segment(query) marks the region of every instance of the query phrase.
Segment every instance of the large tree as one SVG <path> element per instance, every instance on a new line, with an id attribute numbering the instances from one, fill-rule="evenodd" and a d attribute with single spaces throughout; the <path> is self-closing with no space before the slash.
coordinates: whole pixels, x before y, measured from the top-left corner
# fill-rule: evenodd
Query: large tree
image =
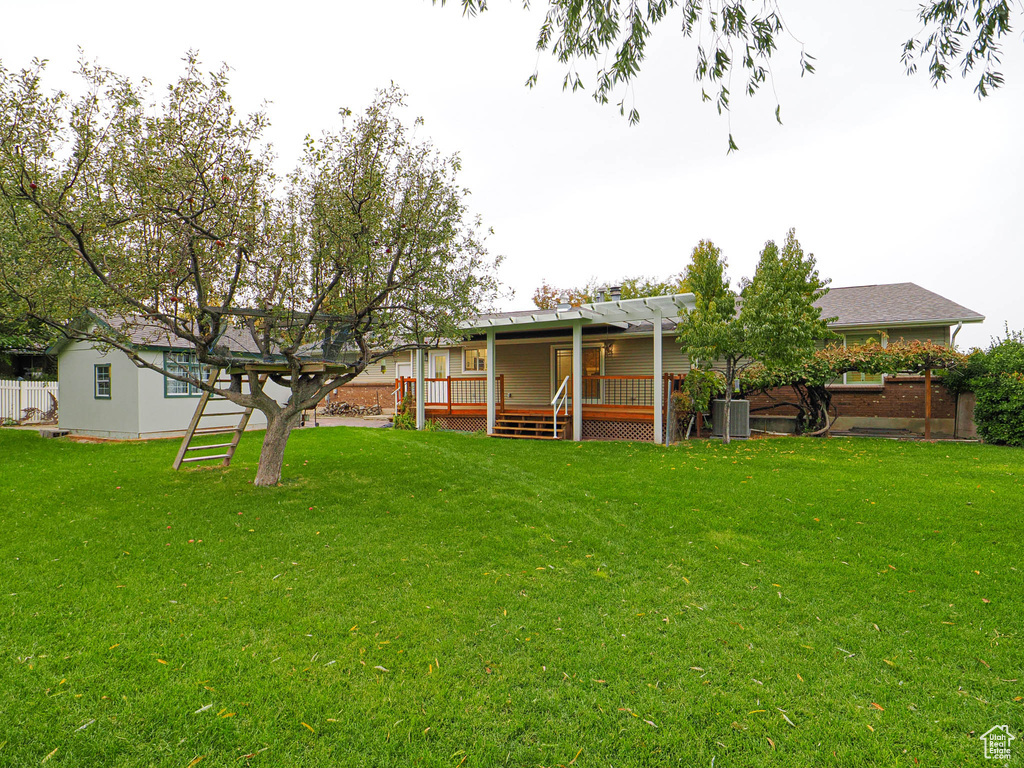
<path id="1" fill-rule="evenodd" d="M 603 104 L 625 91 L 641 71 L 648 44 L 656 27 L 676 27 L 683 38 L 696 41 L 694 76 L 704 86 L 703 99 L 715 103 L 719 113 L 729 109 L 734 71 L 746 94 L 753 95 L 772 79 L 772 60 L 782 39 L 788 36 L 799 49 L 797 58 L 801 74 L 814 73 L 813 56 L 807 53 L 784 20 L 779 3 L 729 0 L 546 0 L 547 11 L 536 42 L 538 51 L 550 51 L 567 69 L 563 85 L 574 90 L 590 88 L 595 99 Z M 902 45 L 902 59 L 907 72 L 913 74 L 923 60 L 934 85 L 946 82 L 955 68 L 965 77 L 977 76 L 975 90 L 980 99 L 1004 83 L 999 69 L 1003 43 L 1012 31 L 1011 20 L 1022 13 L 1022 4 L 1013 0 L 925 0 L 915 14 L 922 27 Z M 488 0 L 460 0 L 464 12 L 471 15 L 488 8 Z M 592 63 L 596 69 L 593 85 L 585 84 L 579 73 L 581 61 Z M 617 106 L 633 123 L 639 119 L 639 112 L 621 97 Z M 529 85 L 536 84 L 537 72 L 527 79 Z M 729 149 L 737 148 L 730 133 Z"/>
<path id="2" fill-rule="evenodd" d="M 439 155 L 428 142 L 415 142 L 399 118 L 404 96 L 395 87 L 380 92 L 364 114 L 341 113 L 341 128 L 307 140 L 300 167 L 283 178 L 275 173 L 276 158 L 264 135 L 269 121 L 263 111 L 240 117 L 231 105 L 226 67 L 206 74 L 194 54 L 186 56 L 184 74 L 156 100 L 147 83 L 137 84 L 104 68 L 82 64 L 83 96 L 43 91 L 41 62 L 19 72 L 0 70 L 0 277 L 20 303 L 23 315 L 79 339 L 121 350 L 136 364 L 262 412 L 268 421 L 255 483 L 268 486 L 279 482 L 285 444 L 302 412 L 382 358 L 454 336 L 460 322 L 494 295 L 496 259 L 488 255 L 480 222 L 467 212 L 467 191 L 457 184 L 459 158 Z M 281 363 L 270 378 L 291 390 L 287 402 L 279 403 L 266 392 L 256 371 L 248 371 L 248 393 L 237 378 L 229 387 L 207 383 L 197 368 L 164 370 L 138 353 L 129 334 L 139 327 L 156 328 L 185 343 L 203 366 L 238 369 L 239 360 L 221 344 L 225 334 L 247 334 L 262 360 Z M 77 323 L 88 309 L 101 309 L 113 323 Z M 309 370 L 315 360 L 334 364 L 320 372 Z"/>
<path id="3" fill-rule="evenodd" d="M 781 249 L 772 241 L 766 242 L 752 280 L 742 282 L 738 312 L 736 295 L 730 288 L 725 257 L 711 241 L 701 241 L 694 250 L 691 263 L 685 273 L 695 297 L 695 308 L 683 315 L 676 337 L 684 353 L 704 366 L 717 365 L 726 377 L 724 443 L 730 440 L 730 416 L 732 395 L 742 373 L 755 364 L 793 368 L 813 355 L 816 341 L 832 335 L 814 302 L 826 292 L 827 282 L 819 277 L 814 256 L 804 252 L 791 228 Z"/>

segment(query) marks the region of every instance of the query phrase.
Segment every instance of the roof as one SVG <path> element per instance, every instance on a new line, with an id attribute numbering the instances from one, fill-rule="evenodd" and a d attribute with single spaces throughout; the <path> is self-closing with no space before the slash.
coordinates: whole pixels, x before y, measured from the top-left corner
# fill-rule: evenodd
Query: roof
<path id="1" fill-rule="evenodd" d="M 933 323 L 942 324 L 980 322 L 985 319 L 983 315 L 910 282 L 832 288 L 814 304 L 822 309 L 822 318 L 836 317 L 830 327 L 870 325 L 904 325 Z"/>
<path id="2" fill-rule="evenodd" d="M 835 317 L 830 327 L 882 326 L 968 323 L 984 321 L 983 315 L 912 283 L 901 283 L 832 288 L 816 302 L 824 318 Z M 479 332 L 489 328 L 512 329 L 567 327 L 574 321 L 582 320 L 584 324 L 604 324 L 616 326 L 628 333 L 651 333 L 656 312 L 661 311 L 663 327 L 668 330 L 674 328 L 683 308 L 693 308 L 694 294 L 676 295 L 591 303 L 565 309 L 535 309 L 477 315 L 462 325 L 465 330 Z"/>
<path id="3" fill-rule="evenodd" d="M 172 334 L 166 327 L 143 316 L 133 314 L 117 315 L 94 309 L 86 312 L 86 318 L 102 324 L 111 329 L 114 334 L 123 334 L 131 346 L 138 348 L 149 348 L 185 351 L 195 349 L 191 343 Z M 260 357 L 260 351 L 251 336 L 246 330 L 228 327 L 216 341 L 216 347 L 226 347 L 231 354 L 246 357 Z M 48 350 L 51 354 L 58 354 L 69 339 L 61 338 Z"/>

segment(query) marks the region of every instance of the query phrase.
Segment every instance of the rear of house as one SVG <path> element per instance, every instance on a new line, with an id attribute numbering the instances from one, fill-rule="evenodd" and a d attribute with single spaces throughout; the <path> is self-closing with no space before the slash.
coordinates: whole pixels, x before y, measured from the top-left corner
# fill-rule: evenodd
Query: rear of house
<path id="1" fill-rule="evenodd" d="M 603 301 L 581 306 L 481 315 L 466 325 L 467 341 L 422 353 L 423 418 L 442 428 L 500 434 L 505 426 L 520 424 L 519 433 L 593 439 L 659 440 L 665 435 L 666 397 L 674 382 L 691 368 L 674 339 L 682 310 L 693 305 L 692 293 L 672 297 Z M 923 340 L 951 346 L 962 324 L 984 321 L 982 315 L 912 283 L 832 288 L 819 302 L 823 317 L 835 319 L 829 324 L 844 346 L 874 341 Z M 830 386 L 838 416 L 834 429 L 883 428 L 921 432 L 924 427 L 925 377 L 850 373 Z M 358 402 L 356 392 L 392 406 L 403 395 L 415 402 L 417 354 L 412 352 L 385 361 L 336 392 L 335 398 Z M 794 409 L 783 404 L 790 393 L 782 390 L 751 398 L 753 424 L 779 431 L 794 431 Z M 970 418 L 957 416 L 958 402 L 937 381 L 932 384 L 932 428 L 936 435 L 962 434 Z M 577 393 L 562 391 L 567 382 L 573 380 L 573 366 L 577 363 L 581 385 Z M 489 423 L 488 381 L 493 373 L 493 412 Z"/>

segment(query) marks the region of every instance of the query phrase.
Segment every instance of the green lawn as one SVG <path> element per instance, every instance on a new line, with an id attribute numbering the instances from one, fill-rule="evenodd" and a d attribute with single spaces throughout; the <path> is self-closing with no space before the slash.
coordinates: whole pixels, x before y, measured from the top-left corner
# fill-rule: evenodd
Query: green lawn
<path id="1" fill-rule="evenodd" d="M 464 766 L 939 766 L 984 765 L 979 734 L 1004 722 L 1024 741 L 1024 490 L 1021 451 L 979 445 L 794 439 L 659 448 L 644 444 L 502 441 L 470 436 L 338 428 L 301 431 L 289 443 L 284 484 L 272 490 L 251 488 L 259 440 L 247 436 L 231 469 L 170 470 L 177 443 L 91 445 L 42 440 L 32 433 L 0 431 L 0 766 L 290 766 L 383 765 Z"/>

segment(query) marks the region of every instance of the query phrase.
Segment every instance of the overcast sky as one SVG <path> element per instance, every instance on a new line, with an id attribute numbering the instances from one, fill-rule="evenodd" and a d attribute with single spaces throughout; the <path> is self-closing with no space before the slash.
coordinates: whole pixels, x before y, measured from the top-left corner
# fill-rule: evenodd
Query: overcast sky
<path id="1" fill-rule="evenodd" d="M 626 96 L 642 112 L 640 125 L 630 127 L 613 106 L 599 106 L 585 93 L 562 93 L 562 65 L 533 49 L 544 3 L 527 13 L 519 0 L 491 0 L 492 10 L 475 19 L 463 18 L 458 0 L 441 9 L 424 0 L 336 0 L 332 2 L 244 3 L 180 0 L 170 3 L 3 0 L 0 58 L 7 69 L 25 67 L 33 57 L 48 58 L 51 85 L 72 88 L 77 49 L 120 73 L 165 84 L 181 73 L 183 52 L 194 47 L 211 68 L 225 61 L 234 69 L 232 90 L 239 110 L 254 110 L 267 99 L 274 143 L 286 168 L 298 159 L 303 135 L 337 127 L 339 107 L 365 108 L 375 89 L 394 81 L 409 92 L 409 118 L 425 117 L 422 135 L 463 158 L 462 182 L 473 191 L 472 206 L 495 231 L 489 247 L 505 256 L 501 277 L 514 293 L 500 308 L 527 308 L 533 288 L 543 280 L 562 286 L 639 274 L 662 276 L 682 271 L 697 240 L 708 237 L 725 250 L 733 280 L 752 274 L 763 242 L 782 239 L 790 226 L 834 286 L 911 281 L 988 316 L 985 324 L 963 327 L 959 346 L 984 345 L 1004 327 L 1024 328 L 1024 236 L 1022 130 L 1024 123 L 1024 49 L 1017 31 L 1003 62 L 1008 85 L 980 103 L 964 81 L 933 90 L 924 76 L 906 77 L 899 60 L 901 42 L 917 31 L 916 1 L 866 0 L 853 4 L 779 0 L 789 28 L 817 59 L 817 75 L 799 78 L 797 41 L 786 37 L 773 67 L 784 126 L 775 124 L 772 88 L 751 101 L 736 81 L 730 127 L 741 151 L 725 155 L 730 123 L 700 101 L 700 86 L 693 81 L 694 49 L 671 20 L 654 38 L 641 78 Z M 523 83 L 539 67 L 539 87 L 529 91 Z M 593 67 L 584 63 L 579 73 L 592 84 Z"/>

